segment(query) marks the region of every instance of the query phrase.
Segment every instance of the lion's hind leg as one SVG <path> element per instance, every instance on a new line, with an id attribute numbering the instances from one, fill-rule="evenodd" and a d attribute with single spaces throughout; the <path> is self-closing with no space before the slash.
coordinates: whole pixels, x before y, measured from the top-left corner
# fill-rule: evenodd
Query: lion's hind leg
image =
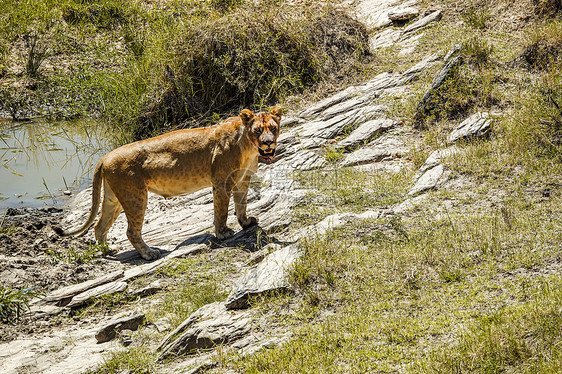
<path id="1" fill-rule="evenodd" d="M 153 260 L 159 258 L 160 254 L 159 250 L 148 247 L 142 238 L 141 233 L 146 209 L 147 205 L 148 193 L 145 187 L 140 187 L 140 186 L 121 193 L 113 189 L 126 215 L 128 223 L 127 236 L 132 245 L 145 260 Z"/>
<path id="2" fill-rule="evenodd" d="M 100 217 L 95 227 L 95 236 L 98 243 L 104 245 L 107 241 L 107 234 L 110 228 L 118 217 L 122 210 L 122 206 L 109 185 L 105 180 L 104 183 L 104 194 Z M 102 254 L 114 254 L 114 251 L 107 250 Z"/>

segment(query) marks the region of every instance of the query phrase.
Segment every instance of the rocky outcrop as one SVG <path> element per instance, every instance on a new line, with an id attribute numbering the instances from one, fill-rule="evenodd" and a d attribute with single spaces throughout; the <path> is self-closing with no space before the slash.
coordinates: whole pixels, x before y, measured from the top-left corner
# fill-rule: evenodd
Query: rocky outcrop
<path id="1" fill-rule="evenodd" d="M 250 312 L 245 312 L 237 313 L 229 311 L 226 307 L 225 303 L 217 302 L 204 306 L 195 312 L 179 326 L 175 329 L 163 340 L 158 349 L 160 352 L 159 359 L 163 359 L 172 355 L 180 355 L 192 353 L 198 350 L 212 348 L 220 344 L 228 343 L 238 339 L 250 332 L 251 324 Z"/>
<path id="2" fill-rule="evenodd" d="M 459 153 L 459 149 L 455 147 L 435 151 L 429 156 L 424 164 L 418 171 L 415 178 L 414 186 L 409 190 L 408 195 L 413 196 L 417 195 L 423 192 L 437 188 L 440 183 L 444 182 L 445 178 L 445 167 L 442 162 L 442 159 L 450 156 Z"/>
<path id="3" fill-rule="evenodd" d="M 434 79 L 432 83 L 423 96 L 419 103 L 417 107 L 417 112 L 414 120 L 419 121 L 425 115 L 434 108 L 435 103 L 433 103 L 433 99 L 435 95 L 435 91 L 439 89 L 445 82 L 448 79 L 454 74 L 456 68 L 462 64 L 464 60 L 462 56 L 460 55 L 452 58 L 447 62 L 440 72 Z"/>
<path id="4" fill-rule="evenodd" d="M 261 262 L 254 267 L 250 268 L 236 283 L 232 291 L 225 302 L 225 306 L 229 309 L 236 309 L 248 307 L 248 300 L 249 296 L 258 294 L 273 290 L 279 289 L 288 288 L 287 276 L 288 270 L 298 258 L 302 255 L 302 251 L 295 245 L 290 245 L 274 252 L 265 257 Z"/>

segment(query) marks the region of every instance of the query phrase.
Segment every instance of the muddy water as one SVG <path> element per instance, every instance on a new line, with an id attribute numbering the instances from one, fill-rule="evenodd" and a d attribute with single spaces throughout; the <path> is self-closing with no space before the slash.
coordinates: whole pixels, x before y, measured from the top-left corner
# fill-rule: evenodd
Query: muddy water
<path id="1" fill-rule="evenodd" d="M 74 193 L 90 184 L 93 169 L 98 161 L 112 146 L 105 135 L 96 129 L 100 127 L 90 121 L 16 123 L 5 121 L 0 123 L 0 212 L 9 207 L 37 207 L 64 204 L 68 198 L 68 193 Z"/>

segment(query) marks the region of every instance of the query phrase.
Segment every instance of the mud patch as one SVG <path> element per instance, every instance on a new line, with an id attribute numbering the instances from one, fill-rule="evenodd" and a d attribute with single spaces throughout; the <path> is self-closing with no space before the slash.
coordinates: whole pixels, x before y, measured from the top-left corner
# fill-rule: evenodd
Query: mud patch
<path id="1" fill-rule="evenodd" d="M 17 289 L 34 287 L 36 292 L 46 293 L 61 287 L 82 282 L 116 270 L 124 265 L 112 259 L 103 257 L 99 248 L 93 243 L 83 238 L 60 238 L 49 227 L 60 223 L 62 213 L 62 209 L 49 207 L 37 209 L 29 208 L 8 209 L 0 222 L 0 283 L 3 287 Z M 37 320 L 26 316 L 16 325 L 0 324 L 0 342 L 10 341 L 22 335 L 35 334 L 41 331 L 47 331 L 50 322 Z"/>

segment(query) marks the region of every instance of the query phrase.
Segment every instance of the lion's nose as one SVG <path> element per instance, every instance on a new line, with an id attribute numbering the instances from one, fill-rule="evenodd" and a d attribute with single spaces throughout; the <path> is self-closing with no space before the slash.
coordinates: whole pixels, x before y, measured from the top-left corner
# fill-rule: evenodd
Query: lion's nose
<path id="1" fill-rule="evenodd" d="M 272 139 L 267 139 L 263 141 L 264 144 L 271 148 L 272 144 L 273 144 L 276 142 Z"/>

